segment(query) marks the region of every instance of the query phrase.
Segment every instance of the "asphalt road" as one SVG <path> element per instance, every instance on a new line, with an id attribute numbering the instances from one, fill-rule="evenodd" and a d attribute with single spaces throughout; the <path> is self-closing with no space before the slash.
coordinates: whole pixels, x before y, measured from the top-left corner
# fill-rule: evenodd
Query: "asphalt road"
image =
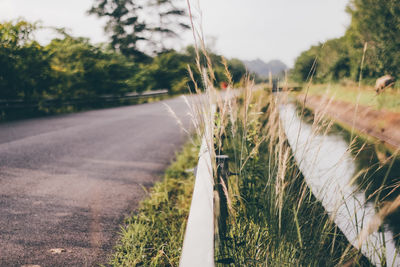
<path id="1" fill-rule="evenodd" d="M 0 124 L 0 266 L 21 266 L 25 265 L 54 266 L 95 266 L 106 263 L 118 238 L 117 234 L 124 217 L 135 210 L 139 201 L 146 195 L 143 187 L 149 187 L 159 178 L 187 137 L 168 112 L 164 104 L 168 104 L 182 120 L 185 125 L 189 125 L 188 110 L 182 97 L 155 103 L 85 112 L 74 114 Z M 53 253 L 57 247 L 65 251 L 60 253 Z"/>

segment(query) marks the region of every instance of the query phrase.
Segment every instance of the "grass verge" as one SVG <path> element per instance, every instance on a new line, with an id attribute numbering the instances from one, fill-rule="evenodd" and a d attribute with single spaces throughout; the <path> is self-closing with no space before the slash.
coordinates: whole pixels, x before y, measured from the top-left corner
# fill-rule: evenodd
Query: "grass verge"
<path id="1" fill-rule="evenodd" d="M 110 263 L 113 266 L 178 266 L 185 232 L 187 219 L 189 212 L 194 182 L 194 173 L 187 170 L 195 167 L 198 161 L 199 145 L 199 140 L 193 142 L 188 142 L 177 156 L 176 159 L 166 171 L 162 181 L 155 184 L 149 193 L 148 197 L 140 203 L 138 211 L 125 221 L 125 225 L 121 228 L 120 239 L 117 245 L 112 259 Z"/>
<path id="2" fill-rule="evenodd" d="M 376 110 L 384 109 L 390 111 L 396 112 L 400 112 L 400 90 L 396 89 L 386 89 L 382 94 L 377 95 L 375 91 L 372 87 L 363 86 L 359 90 L 357 85 L 328 84 L 318 84 L 316 85 L 311 85 L 308 89 L 307 93 L 311 95 L 327 96 L 328 98 L 333 97 L 333 99 L 352 103 L 370 107 Z M 301 91 L 305 93 L 305 90 Z"/>
<path id="3" fill-rule="evenodd" d="M 340 230 L 329 217 L 320 202 L 313 196 L 296 164 L 279 119 L 277 108 L 274 98 L 271 94 L 260 91 L 256 93 L 247 92 L 238 102 L 239 109 L 235 120 L 231 120 L 225 128 L 224 146 L 220 149 L 231 158 L 230 163 L 231 171 L 239 175 L 229 177 L 227 198 L 229 199 L 230 211 L 227 221 L 227 231 L 225 235 L 220 235 L 216 248 L 216 266 L 339 266 L 350 263 L 354 266 L 370 266 L 369 262 L 362 256 L 360 252 L 353 248 Z"/>

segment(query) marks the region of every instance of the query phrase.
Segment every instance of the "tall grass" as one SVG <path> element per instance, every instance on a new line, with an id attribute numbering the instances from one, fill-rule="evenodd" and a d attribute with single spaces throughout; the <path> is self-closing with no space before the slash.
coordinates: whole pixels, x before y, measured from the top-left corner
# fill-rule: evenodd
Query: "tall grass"
<path id="1" fill-rule="evenodd" d="M 230 156 L 231 170 L 239 175 L 230 177 L 228 189 L 233 211 L 228 218 L 229 233 L 217 243 L 216 261 L 218 265 L 232 264 L 238 266 L 334 266 L 342 262 L 357 259 L 356 265 L 369 265 L 356 249 L 348 249 L 348 241 L 331 220 L 320 203 L 312 194 L 305 183 L 301 173 L 297 167 L 280 121 L 274 97 L 266 91 L 253 92 L 252 84 L 246 84 L 242 97 L 237 99 L 236 121 L 230 121 L 225 128 L 231 130 L 225 132 L 224 143 L 221 150 Z"/>
<path id="2" fill-rule="evenodd" d="M 207 133 L 204 129 L 208 123 L 213 135 L 207 136 L 208 146 L 213 152 L 214 163 L 216 154 L 226 154 L 230 156 L 231 171 L 237 174 L 230 177 L 227 183 L 217 175 L 217 168 L 213 165 L 215 184 L 221 184 L 224 189 L 224 197 L 216 195 L 215 203 L 226 198 L 229 214 L 226 219 L 227 231 L 225 235 L 218 233 L 220 227 L 216 227 L 216 265 L 232 264 L 236 266 L 332 266 L 355 259 L 355 264 L 364 266 L 369 264 L 356 249 L 348 248 L 348 241 L 330 219 L 317 199 L 312 195 L 294 161 L 291 149 L 287 142 L 279 117 L 277 106 L 273 95 L 263 90 L 258 90 L 250 79 L 244 79 L 240 97 L 235 97 L 232 93 L 233 84 L 229 84 L 226 94 L 220 94 L 213 84 L 211 62 L 209 64 L 203 81 L 207 97 L 202 99 L 209 102 L 198 101 L 190 104 L 193 118 L 199 134 Z M 212 103 L 218 107 L 214 125 L 208 112 Z M 217 209 L 216 222 L 221 222 Z M 206 50 L 200 52 L 206 57 Z"/>
<path id="3" fill-rule="evenodd" d="M 196 51 L 196 70 L 188 69 L 196 93 L 185 98 L 189 108 L 195 130 L 198 136 L 204 136 L 214 164 L 209 169 L 214 175 L 214 186 L 223 190 L 215 192 L 216 213 L 215 218 L 215 261 L 217 266 L 233 265 L 240 266 L 370 266 L 369 262 L 360 252 L 352 246 L 324 209 L 320 201 L 314 197 L 295 161 L 292 149 L 288 143 L 282 123 L 279 118 L 278 104 L 273 94 L 257 86 L 248 78 L 243 79 L 241 88 L 235 89 L 227 66 L 225 74 L 229 83 L 226 91 L 221 93 L 216 86 L 212 60 L 208 56 L 204 38 L 191 17 Z M 130 235 L 127 231 L 122 242 L 130 249 L 120 246 L 113 262 L 124 265 L 145 265 L 172 266 L 178 263 L 178 250 L 167 250 L 173 244 L 180 244 L 183 228 L 176 225 L 172 228 L 162 224 L 173 220 L 178 213 L 180 223 L 183 215 L 177 210 L 170 214 L 158 214 L 158 207 L 150 213 L 133 217 L 136 222 L 130 226 L 138 236 Z M 380 225 L 386 216 L 395 211 L 400 203 L 399 197 L 384 205 L 378 213 L 379 220 L 366 226 L 360 236 L 360 242 Z M 328 134 L 333 122 L 325 121 L 323 111 L 312 119 L 314 133 Z M 230 172 L 235 173 L 225 180 L 219 175 L 216 161 L 217 155 L 229 155 Z M 167 203 L 172 199 L 179 200 L 179 196 L 160 195 L 161 199 Z M 193 74 L 194 70 L 202 74 L 202 81 L 196 81 Z M 220 206 L 226 206 L 228 215 L 220 213 Z M 220 222 L 227 225 L 223 232 L 219 226 Z M 187 191 L 183 191 L 184 198 L 187 202 Z M 307 112 L 303 107 L 301 113 L 302 117 Z M 152 206 L 151 202 L 145 202 L 144 206 Z M 314 69 L 310 73 L 310 85 Z"/>
<path id="4" fill-rule="evenodd" d="M 227 232 L 220 233 L 221 228 L 216 226 L 216 265 L 255 266 L 334 266 L 344 264 L 350 264 L 356 266 L 369 266 L 368 262 L 357 249 L 353 248 L 325 211 L 320 202 L 313 196 L 295 162 L 292 151 L 288 143 L 281 123 L 279 119 L 276 101 L 273 95 L 263 90 L 257 90 L 253 82 L 248 78 L 243 80 L 239 98 L 235 96 L 232 82 L 230 82 L 226 92 L 222 94 L 216 89 L 211 59 L 207 55 L 204 41 L 201 34 L 194 30 L 195 39 L 200 43 L 196 46 L 197 58 L 197 71 L 203 73 L 202 83 L 195 86 L 197 93 L 202 95 L 203 89 L 206 96 L 200 101 L 190 103 L 193 120 L 199 135 L 206 134 L 209 149 L 212 153 L 213 163 L 217 154 L 227 154 L 230 158 L 231 171 L 236 174 L 229 177 L 227 182 L 219 177 L 216 164 L 212 166 L 216 188 L 223 188 L 222 192 L 216 193 L 216 223 L 226 220 Z M 315 131 L 327 135 L 332 122 L 324 120 L 324 114 L 320 113 L 313 125 Z M 220 206 L 227 206 L 229 212 L 227 218 L 218 211 Z M 214 103 L 217 107 L 217 114 L 214 119 L 209 111 Z M 200 66 L 200 57 L 205 57 L 206 66 Z M 226 77 L 230 80 L 230 74 L 226 70 Z M 393 202 L 391 207 L 384 210 L 394 210 Z M 310 71 L 310 83 L 312 79 L 312 71 Z"/>

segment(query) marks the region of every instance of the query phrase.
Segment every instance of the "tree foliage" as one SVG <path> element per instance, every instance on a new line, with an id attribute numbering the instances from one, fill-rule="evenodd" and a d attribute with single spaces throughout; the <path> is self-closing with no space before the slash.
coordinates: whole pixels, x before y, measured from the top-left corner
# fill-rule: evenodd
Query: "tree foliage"
<path id="1" fill-rule="evenodd" d="M 36 25 L 21 21 L 15 23 L 7 22 L 0 25 L 0 99 L 10 99 L 23 98 L 25 99 L 40 98 L 44 91 L 48 90 L 51 84 L 51 72 L 48 53 L 37 42 L 32 39 L 32 32 L 36 29 Z"/>
<path id="2" fill-rule="evenodd" d="M 202 77 L 197 68 L 195 63 L 196 57 L 196 53 L 193 46 L 188 46 L 185 51 L 179 52 L 172 50 L 161 53 L 152 59 L 151 63 L 147 64 L 142 64 L 135 80 L 140 87 L 149 90 L 154 88 L 159 89 L 168 89 L 170 93 L 187 93 L 190 91 L 194 92 L 194 85 L 189 76 L 189 67 L 196 82 L 201 83 Z M 228 79 L 223 61 L 224 61 L 223 57 L 208 50 L 208 56 L 212 59 L 215 79 L 214 83 L 217 87 L 222 82 L 228 82 Z M 243 63 L 237 59 L 232 59 L 227 61 L 228 68 L 232 75 L 232 82 L 236 83 L 240 82 L 243 77 L 246 73 L 246 69 Z M 202 66 L 206 65 L 206 59 L 204 54 L 201 54 L 200 59 Z"/>
<path id="3" fill-rule="evenodd" d="M 42 46 L 32 38 L 32 34 L 38 27 L 25 21 L 0 23 L 0 99 L 13 99 L 38 100 L 50 98 L 56 98 L 61 99 L 93 97 L 106 94 L 113 95 L 136 90 L 130 86 L 129 80 L 137 71 L 137 66 L 122 55 L 104 47 L 90 44 L 87 38 L 76 38 L 66 35 L 62 38 L 53 39 L 46 47 Z"/>
<path id="4" fill-rule="evenodd" d="M 92 45 L 87 38 L 75 38 L 61 31 L 61 37 L 53 39 L 48 45 L 43 46 L 33 39 L 33 33 L 37 29 L 37 25 L 21 21 L 0 23 L 0 101 L 16 101 L 35 102 L 39 107 L 49 99 L 56 99 L 60 103 L 67 102 L 72 99 L 77 99 L 81 102 L 86 103 L 97 100 L 101 97 L 113 95 L 119 96 L 132 92 L 141 92 L 147 90 L 167 89 L 171 94 L 186 93 L 194 89 L 194 85 L 189 76 L 188 68 L 192 69 L 194 78 L 197 82 L 201 84 L 201 75 L 195 66 L 196 52 L 192 46 L 181 52 L 167 50 L 152 57 L 148 56 L 146 61 L 138 60 L 113 49 L 112 45 Z M 214 64 L 216 86 L 223 81 L 227 81 L 223 59 L 220 55 L 208 52 Z M 233 59 L 226 62 L 233 76 L 233 82 L 239 82 L 245 73 L 245 67 L 239 60 Z M 201 54 L 201 61 L 206 64 L 205 54 Z M 0 117 L 4 116 L 4 110 L 0 110 Z"/>
<path id="5" fill-rule="evenodd" d="M 142 60 L 146 57 L 145 53 L 139 48 L 140 42 L 146 41 L 148 39 L 147 34 L 149 30 L 146 24 L 139 16 L 139 10 L 143 8 L 132 0 L 96 0 L 95 4 L 89 11 L 90 14 L 94 14 L 100 17 L 107 17 L 107 23 L 105 27 L 105 31 L 111 34 L 111 46 L 117 51 L 119 51 L 127 57 L 133 57 Z"/>
<path id="6" fill-rule="evenodd" d="M 352 15 L 352 22 L 348 34 L 352 36 L 354 41 L 358 43 L 358 47 L 364 43 L 368 43 L 369 48 L 374 58 L 375 68 L 375 72 L 381 74 L 388 73 L 394 75 L 399 74 L 400 70 L 400 0 L 352 0 L 347 10 Z"/>
<path id="7" fill-rule="evenodd" d="M 399 77 L 400 71 L 400 33 L 400 0 L 352 0 L 348 6 L 347 11 L 351 16 L 351 23 L 343 37 L 329 40 L 326 42 L 313 46 L 308 50 L 303 52 L 296 60 L 294 68 L 292 72 L 292 77 L 299 82 L 304 81 L 308 78 L 310 73 L 314 73 L 313 78 L 316 82 L 337 81 L 343 79 L 359 80 L 361 68 L 361 62 L 364 57 L 362 73 L 365 82 L 371 82 L 376 78 L 384 74 L 388 74 Z M 368 48 L 364 51 L 364 47 Z M 310 68 L 314 65 L 314 69 Z"/>
<path id="8" fill-rule="evenodd" d="M 83 38 L 74 38 L 67 36 L 63 39 L 55 39 L 45 48 L 51 56 L 51 65 L 53 70 L 53 74 L 58 82 L 53 87 L 52 94 L 63 98 L 84 97 L 90 97 L 102 95 L 113 95 L 127 93 L 130 89 L 128 83 L 128 79 L 137 71 L 135 65 L 131 63 L 123 56 L 101 47 L 91 45 L 87 39 Z"/>
<path id="9" fill-rule="evenodd" d="M 143 61 L 149 58 L 152 54 L 166 51 L 165 43 L 166 39 L 177 36 L 176 31 L 190 28 L 179 19 L 187 15 L 185 10 L 180 8 L 175 5 L 176 0 L 152 0 L 144 2 L 129 0 L 95 0 L 93 7 L 89 10 L 89 14 L 93 14 L 98 16 L 107 18 L 107 23 L 105 29 L 111 36 L 111 45 L 115 50 L 120 52 L 127 57 L 134 58 L 139 61 Z"/>

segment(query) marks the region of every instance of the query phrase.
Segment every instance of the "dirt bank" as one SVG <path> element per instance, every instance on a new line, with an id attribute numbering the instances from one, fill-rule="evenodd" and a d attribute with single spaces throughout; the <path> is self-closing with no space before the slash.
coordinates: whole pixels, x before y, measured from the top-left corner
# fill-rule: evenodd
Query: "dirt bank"
<path id="1" fill-rule="evenodd" d="M 324 112 L 329 117 L 350 127 L 354 127 L 358 131 L 376 138 L 395 149 L 400 149 L 400 113 L 398 113 L 382 110 L 375 110 L 366 106 L 356 105 L 346 102 L 335 100 L 333 100 L 319 96 L 307 96 L 306 98 L 305 105 L 317 112 Z M 305 95 L 300 95 L 297 99 L 302 103 L 304 103 Z"/>

